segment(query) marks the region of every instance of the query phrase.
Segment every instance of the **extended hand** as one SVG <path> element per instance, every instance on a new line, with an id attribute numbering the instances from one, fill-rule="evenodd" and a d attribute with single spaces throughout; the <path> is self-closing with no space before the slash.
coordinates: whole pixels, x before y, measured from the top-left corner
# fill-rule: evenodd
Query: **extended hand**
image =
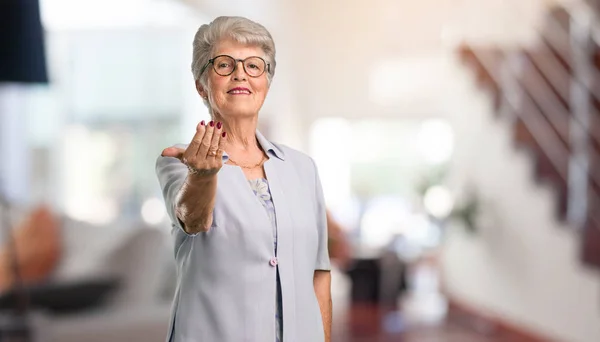
<path id="1" fill-rule="evenodd" d="M 197 126 L 197 131 L 187 149 L 173 147 L 167 148 L 162 151 L 162 156 L 178 158 L 183 163 L 187 165 L 190 173 L 202 176 L 208 176 L 216 174 L 222 168 L 222 158 L 224 149 L 226 142 L 226 132 L 222 132 L 222 125 L 220 122 L 215 124 L 212 120 L 207 126 L 202 120 Z"/>

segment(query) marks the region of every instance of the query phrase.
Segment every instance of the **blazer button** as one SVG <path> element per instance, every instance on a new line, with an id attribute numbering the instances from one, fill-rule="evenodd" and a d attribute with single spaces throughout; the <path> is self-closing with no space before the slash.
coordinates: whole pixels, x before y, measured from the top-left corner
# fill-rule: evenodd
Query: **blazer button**
<path id="1" fill-rule="evenodd" d="M 277 258 L 273 257 L 274 258 L 271 258 L 269 262 L 271 266 L 275 267 L 276 266 L 278 265 L 278 261 Z"/>

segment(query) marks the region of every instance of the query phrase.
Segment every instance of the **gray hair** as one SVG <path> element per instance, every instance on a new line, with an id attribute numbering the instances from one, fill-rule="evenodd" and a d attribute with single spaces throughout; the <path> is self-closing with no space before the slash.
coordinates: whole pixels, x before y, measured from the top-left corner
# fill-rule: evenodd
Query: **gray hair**
<path id="1" fill-rule="evenodd" d="M 264 26 L 246 18 L 242 17 L 236 17 L 220 16 L 215 19 L 209 24 L 202 25 L 196 32 L 193 43 L 193 55 L 191 69 L 195 80 L 199 80 L 201 85 L 205 88 L 207 87 L 207 77 L 208 73 L 206 71 L 201 75 L 202 68 L 206 65 L 214 53 L 214 49 L 218 42 L 224 39 L 232 39 L 237 42 L 244 44 L 255 45 L 261 48 L 265 52 L 266 62 L 270 64 L 270 68 L 267 74 L 269 85 L 274 75 L 276 65 L 275 56 L 276 52 L 274 42 L 271 35 Z"/>

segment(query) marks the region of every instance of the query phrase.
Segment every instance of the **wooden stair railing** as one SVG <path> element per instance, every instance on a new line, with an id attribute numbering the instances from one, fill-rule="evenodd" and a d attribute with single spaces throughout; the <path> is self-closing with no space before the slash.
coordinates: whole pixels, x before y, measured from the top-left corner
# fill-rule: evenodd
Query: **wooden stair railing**
<path id="1" fill-rule="evenodd" d="M 498 47 L 473 48 L 463 43 L 458 52 L 461 60 L 472 68 L 477 76 L 477 83 L 491 95 L 497 115 L 507 116 L 513 123 L 515 145 L 530 151 L 535 161 L 535 176 L 538 181 L 549 183 L 557 190 L 558 199 L 557 218 L 568 221 L 582 231 L 582 259 L 586 264 L 600 267 L 600 47 L 592 41 L 591 25 L 596 25 L 596 16 L 588 17 L 593 20 L 582 23 L 572 18 L 567 10 L 556 8 L 549 12 L 545 26 L 539 33 L 539 43 L 531 47 L 515 49 L 505 49 Z"/>

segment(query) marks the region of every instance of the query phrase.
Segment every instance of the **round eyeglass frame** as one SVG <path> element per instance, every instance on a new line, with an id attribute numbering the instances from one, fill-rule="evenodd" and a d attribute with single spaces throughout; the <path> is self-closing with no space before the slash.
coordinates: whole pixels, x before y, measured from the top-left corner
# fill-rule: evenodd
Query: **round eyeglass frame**
<path id="1" fill-rule="evenodd" d="M 261 76 L 266 72 L 264 71 L 270 72 L 270 63 L 267 63 L 262 57 L 254 56 L 250 56 L 244 59 L 236 59 L 231 56 L 227 55 L 218 55 L 208 60 L 201 70 L 200 75 L 202 75 L 209 65 L 213 63 L 213 70 L 220 76 L 226 77 L 232 74 L 237 68 L 239 62 L 242 62 L 243 69 L 246 74 L 250 77 L 256 78 Z M 217 71 L 214 66 L 214 61 L 220 57 L 228 57 L 234 60 L 234 66 L 231 72 L 227 74 L 222 74 Z M 258 75 L 254 76 L 248 73 L 246 69 L 245 61 L 251 58 L 257 58 L 263 61 L 265 67 L 262 73 Z"/>

